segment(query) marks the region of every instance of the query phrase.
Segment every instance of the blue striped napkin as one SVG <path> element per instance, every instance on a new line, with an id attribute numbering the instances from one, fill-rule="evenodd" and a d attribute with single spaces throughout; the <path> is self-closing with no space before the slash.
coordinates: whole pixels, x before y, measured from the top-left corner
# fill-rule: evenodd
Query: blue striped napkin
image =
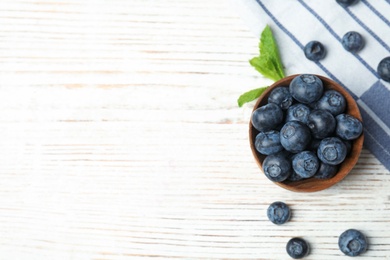
<path id="1" fill-rule="evenodd" d="M 390 0 L 360 0 L 355 4 L 345 8 L 341 6 L 334 0 L 322 1 L 312 0 L 231 0 L 234 8 L 246 22 L 258 38 L 267 23 L 270 26 L 279 45 L 281 58 L 284 65 L 286 75 L 301 73 L 313 73 L 323 75 L 334 80 L 350 91 L 358 103 L 364 121 L 365 147 L 373 153 L 386 168 L 390 170 L 390 84 L 379 77 L 377 71 L 378 64 L 384 58 L 390 56 Z M 365 40 L 365 47 L 356 54 L 349 53 L 341 46 L 341 38 L 349 31 L 358 31 Z M 303 47 L 311 40 L 321 41 L 328 52 L 325 58 L 319 62 L 308 61 L 303 54 Z"/>

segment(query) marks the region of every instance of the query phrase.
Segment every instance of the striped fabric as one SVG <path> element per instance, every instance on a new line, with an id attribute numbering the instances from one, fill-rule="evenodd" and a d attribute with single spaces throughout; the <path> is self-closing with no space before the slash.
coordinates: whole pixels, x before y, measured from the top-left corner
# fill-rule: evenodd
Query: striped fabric
<path id="1" fill-rule="evenodd" d="M 361 0 L 352 6 L 343 8 L 333 0 L 320 1 L 316 0 L 231 0 L 235 10 L 239 12 L 258 38 L 266 23 L 270 25 L 280 48 L 281 56 L 287 75 L 302 73 L 313 73 L 323 75 L 334 80 L 347 89 L 357 101 L 364 121 L 365 145 L 390 171 L 390 84 L 380 79 L 377 72 L 377 66 L 383 58 L 390 56 L 390 0 Z M 349 53 L 341 46 L 341 39 L 347 31 L 357 31 L 365 38 L 365 47 L 356 54 Z M 322 42 L 327 50 L 326 58 L 318 62 L 313 62 L 306 59 L 303 53 L 304 46 L 311 40 L 316 40 Z"/>

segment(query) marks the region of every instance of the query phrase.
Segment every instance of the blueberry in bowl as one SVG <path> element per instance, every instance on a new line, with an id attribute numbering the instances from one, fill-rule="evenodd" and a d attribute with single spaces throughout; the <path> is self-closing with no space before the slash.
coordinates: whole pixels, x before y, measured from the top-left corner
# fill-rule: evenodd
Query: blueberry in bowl
<path id="1" fill-rule="evenodd" d="M 355 101 L 346 89 L 330 79 L 320 75 L 308 74 L 297 74 L 283 78 L 267 88 L 259 98 L 254 106 L 249 125 L 249 137 L 251 150 L 257 164 L 268 180 L 285 189 L 296 192 L 313 192 L 327 189 L 345 178 L 357 162 L 361 152 L 364 138 L 362 117 Z M 290 95 L 286 92 L 288 88 Z"/>

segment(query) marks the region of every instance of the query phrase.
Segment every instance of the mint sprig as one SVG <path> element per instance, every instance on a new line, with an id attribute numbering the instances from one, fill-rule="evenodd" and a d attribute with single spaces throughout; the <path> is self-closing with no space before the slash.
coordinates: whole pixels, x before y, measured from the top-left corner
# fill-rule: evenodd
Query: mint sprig
<path id="1" fill-rule="evenodd" d="M 254 100 L 258 98 L 268 87 L 269 86 L 264 86 L 266 87 L 262 87 L 255 89 L 253 89 L 249 91 L 244 93 L 239 97 L 237 101 L 239 106 L 239 107 L 243 107 L 241 106 L 246 103 Z"/>
<path id="2" fill-rule="evenodd" d="M 264 29 L 261 34 L 259 45 L 259 56 L 252 58 L 249 62 L 253 67 L 265 77 L 277 81 L 285 77 L 283 69 L 283 65 L 279 54 L 278 47 L 270 27 L 267 25 Z M 246 103 L 254 100 L 258 98 L 264 91 L 268 87 L 262 87 L 246 92 L 240 96 L 237 101 L 239 107 Z"/>

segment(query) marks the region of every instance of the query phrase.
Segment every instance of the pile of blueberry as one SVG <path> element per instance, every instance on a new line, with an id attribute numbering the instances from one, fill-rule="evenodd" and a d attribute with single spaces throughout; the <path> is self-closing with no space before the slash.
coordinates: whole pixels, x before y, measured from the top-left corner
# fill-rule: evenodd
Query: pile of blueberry
<path id="1" fill-rule="evenodd" d="M 339 237 L 338 242 L 338 246 L 341 252 L 348 256 L 357 256 L 367 251 L 368 247 L 368 242 L 366 237 L 361 231 L 354 229 L 348 229 L 342 233 Z M 289 206 L 283 202 L 279 201 L 276 201 L 269 206 L 267 210 L 267 216 L 270 221 L 276 225 L 280 225 L 284 224 L 290 220 L 292 214 Z M 310 248 L 309 243 L 305 239 L 298 237 L 292 237 L 288 242 L 286 246 L 286 250 L 289 256 L 294 259 L 299 259 L 303 258 L 309 254 Z"/>
<path id="2" fill-rule="evenodd" d="M 254 146 L 259 153 L 266 156 L 262 166 L 264 173 L 273 182 L 296 181 L 310 178 L 327 179 L 332 178 L 338 171 L 338 167 L 345 159 L 351 148 L 351 141 L 359 137 L 362 133 L 362 124 L 357 118 L 345 113 L 347 104 L 343 95 L 335 90 L 325 90 L 321 78 L 311 74 L 302 74 L 295 77 L 288 86 L 279 86 L 273 89 L 268 98 L 268 103 L 254 110 L 251 117 L 252 126 L 259 131 L 255 139 Z"/>

